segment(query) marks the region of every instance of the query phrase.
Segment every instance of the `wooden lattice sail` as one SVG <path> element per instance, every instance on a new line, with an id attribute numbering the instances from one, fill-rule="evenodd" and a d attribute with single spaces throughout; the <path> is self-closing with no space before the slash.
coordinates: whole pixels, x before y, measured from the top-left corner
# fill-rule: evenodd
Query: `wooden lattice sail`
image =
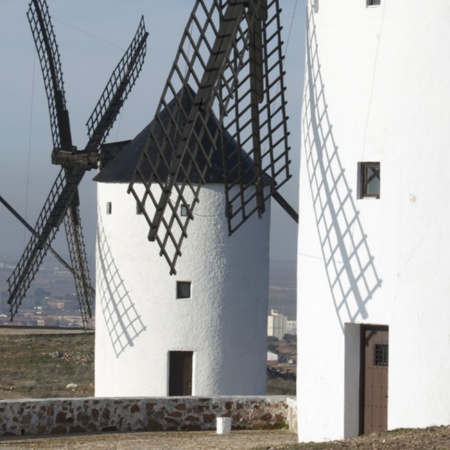
<path id="1" fill-rule="evenodd" d="M 158 242 L 161 252 L 169 264 L 171 274 L 176 273 L 175 265 L 190 222 L 194 217 L 194 211 L 202 184 L 213 154 L 222 151 L 226 206 L 229 235 L 233 233 L 254 213 L 264 214 L 266 200 L 290 178 L 288 138 L 281 33 L 279 0 L 208 0 L 197 0 L 187 24 L 176 56 L 129 188 L 149 224 L 149 240 Z M 212 135 L 208 125 L 212 120 L 217 124 Z M 237 142 L 237 146 L 230 146 L 224 139 Z M 188 98 L 188 109 L 182 102 Z M 182 217 L 180 205 L 186 213 Z M 166 116 L 169 110 L 170 120 Z"/>

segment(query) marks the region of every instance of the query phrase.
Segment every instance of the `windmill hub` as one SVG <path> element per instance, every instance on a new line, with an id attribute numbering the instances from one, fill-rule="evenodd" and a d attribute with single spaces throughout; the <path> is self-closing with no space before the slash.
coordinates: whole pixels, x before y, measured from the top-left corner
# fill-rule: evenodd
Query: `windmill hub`
<path id="1" fill-rule="evenodd" d="M 53 150 L 52 155 L 52 164 L 59 165 L 63 167 L 79 167 L 88 170 L 94 169 L 98 167 L 99 159 L 99 155 L 98 153 L 83 151 L 77 151 L 77 147 L 73 146 L 71 151 L 66 150 L 58 148 Z"/>

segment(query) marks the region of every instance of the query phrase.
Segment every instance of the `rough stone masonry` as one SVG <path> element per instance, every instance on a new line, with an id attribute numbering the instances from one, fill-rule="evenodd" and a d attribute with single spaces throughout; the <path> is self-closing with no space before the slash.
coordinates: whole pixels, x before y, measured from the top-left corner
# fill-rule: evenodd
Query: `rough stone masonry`
<path id="1" fill-rule="evenodd" d="M 257 397 L 226 397 L 208 398 L 194 397 L 138 398 L 101 398 L 29 399 L 13 401 L 0 401 L 0 436 L 40 435 L 99 432 L 166 431 L 212 430 L 216 428 L 216 417 L 230 417 L 232 421 L 232 429 L 239 430 L 287 428 L 296 429 L 295 399 L 283 396 L 261 396 Z"/>

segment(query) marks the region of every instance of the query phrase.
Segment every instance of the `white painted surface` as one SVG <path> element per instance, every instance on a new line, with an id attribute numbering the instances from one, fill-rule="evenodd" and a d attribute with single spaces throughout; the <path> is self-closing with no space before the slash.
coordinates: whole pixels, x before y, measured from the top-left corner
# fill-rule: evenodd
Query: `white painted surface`
<path id="1" fill-rule="evenodd" d="M 223 185 L 207 185 L 202 188 L 194 213 L 195 218 L 188 227 L 188 237 L 182 245 L 183 256 L 177 261 L 177 275 L 170 276 L 168 263 L 159 255 L 159 245 L 147 241 L 148 227 L 144 217 L 136 214 L 136 204 L 132 196 L 126 193 L 127 185 L 98 183 L 97 286 L 95 396 L 168 396 L 168 351 L 194 351 L 192 394 L 201 396 L 224 395 L 259 395 L 265 393 L 266 375 L 266 343 L 268 294 L 270 206 L 261 219 L 256 214 L 229 238 L 224 213 Z M 192 299 L 176 299 L 176 280 L 192 282 Z M 106 215 L 106 202 L 112 202 L 112 215 Z"/>
<path id="2" fill-rule="evenodd" d="M 359 323 L 389 325 L 389 387 L 388 428 L 419 427 L 450 423 L 450 276 L 450 208 L 447 199 L 450 188 L 449 166 L 450 116 L 450 41 L 448 31 L 450 8 L 447 1 L 438 0 L 431 2 L 381 0 L 381 6 L 366 8 L 364 0 L 335 1 L 320 0 L 319 14 L 308 15 L 308 49 L 302 131 L 303 145 L 301 158 L 298 281 L 298 340 L 299 344 L 298 393 L 299 437 L 303 441 L 336 439 L 358 434 Z M 357 164 L 361 161 L 379 161 L 381 165 L 381 196 L 379 200 L 357 199 Z"/>
<path id="3" fill-rule="evenodd" d="M 268 323 L 267 336 L 273 336 L 281 340 L 287 332 L 287 317 L 280 313 L 276 310 L 271 310 L 271 314 L 268 317 Z"/>
<path id="4" fill-rule="evenodd" d="M 229 417 L 218 417 L 216 420 L 216 430 L 217 434 L 227 434 L 231 432 L 231 418 Z"/>

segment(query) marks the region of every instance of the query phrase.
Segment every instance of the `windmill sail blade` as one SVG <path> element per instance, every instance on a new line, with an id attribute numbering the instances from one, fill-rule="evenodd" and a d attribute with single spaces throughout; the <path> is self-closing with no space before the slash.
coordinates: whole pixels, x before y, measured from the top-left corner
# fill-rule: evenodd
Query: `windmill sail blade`
<path id="1" fill-rule="evenodd" d="M 213 154 L 219 151 L 223 152 L 225 190 L 227 202 L 226 213 L 230 235 L 255 212 L 264 213 L 264 201 L 290 178 L 285 107 L 285 89 L 283 81 L 280 12 L 278 0 L 225 1 L 221 0 L 197 0 L 188 22 L 146 142 L 129 187 L 150 227 L 149 239 L 158 241 L 161 253 L 169 263 L 171 274 L 175 273 L 175 263 L 181 252 L 181 245 L 187 234 L 187 226 L 194 216 L 194 208 L 199 199 L 200 189 Z M 180 216 L 180 204 L 189 213 L 184 217 Z M 215 133 L 211 133 L 210 121 L 216 122 Z M 182 104 L 188 96 L 190 107 Z M 173 97 L 177 107 L 169 106 Z M 170 121 L 166 116 L 169 109 Z"/>
<path id="2" fill-rule="evenodd" d="M 250 9 L 243 35 L 247 35 L 251 50 L 243 55 L 237 48 L 240 63 L 239 78 L 234 90 L 234 95 L 226 104 L 221 119 L 223 126 L 238 143 L 238 148 L 244 148 L 247 154 L 245 160 L 254 162 L 242 171 L 246 161 L 242 161 L 242 153 L 238 151 L 224 153 L 225 181 L 225 190 L 227 201 L 227 214 L 229 234 L 233 233 L 255 212 L 261 213 L 264 209 L 263 202 L 291 178 L 289 154 L 285 91 L 281 31 L 280 9 L 278 0 L 270 0 L 258 10 L 256 2 L 253 3 L 254 9 Z M 233 76 L 234 67 L 226 67 L 226 72 Z M 229 97 L 229 90 L 225 88 L 225 98 Z"/>
<path id="3" fill-rule="evenodd" d="M 69 119 L 66 103 L 62 70 L 58 48 L 47 4 L 45 0 L 31 0 L 27 14 L 41 66 L 48 103 L 50 121 L 54 152 L 56 152 L 62 148 L 66 151 L 73 152 Z"/>
<path id="4" fill-rule="evenodd" d="M 95 293 L 91 286 L 91 283 L 81 224 L 79 212 L 79 208 L 69 208 L 64 220 L 64 224 L 70 253 L 72 266 L 76 272 L 75 280 L 75 284 L 79 305 L 80 312 L 84 328 L 86 328 L 88 323 L 88 319 L 92 317 L 92 310 L 95 297 Z"/>
<path id="5" fill-rule="evenodd" d="M 137 32 L 130 46 L 114 71 L 88 123 L 89 134 L 90 138 L 83 152 L 77 152 L 72 158 L 65 156 L 63 166 L 53 186 L 36 223 L 35 230 L 18 264 L 8 279 L 8 285 L 11 320 L 16 313 L 43 260 L 44 256 L 68 210 L 70 206 L 72 219 L 77 227 L 78 215 L 74 201 L 77 195 L 78 186 L 81 181 L 86 170 L 95 167 L 100 146 L 104 141 L 126 98 L 140 73 L 145 55 L 147 35 L 143 19 L 141 19 Z M 84 254 L 71 255 L 72 260 L 82 261 L 78 263 L 78 269 L 83 270 L 85 259 Z M 68 237 L 69 243 L 74 235 L 82 239 L 81 231 L 72 229 Z M 45 1 L 34 0 L 33 5 L 45 6 Z M 82 244 L 73 246 L 74 250 L 84 248 Z M 53 58 L 44 52 L 44 57 Z M 53 91 L 49 90 L 46 94 L 51 95 Z M 55 120 L 56 130 L 59 122 Z M 48 17 L 47 27 L 50 22 Z"/>
<path id="6" fill-rule="evenodd" d="M 69 116 L 66 104 L 63 78 L 62 67 L 56 39 L 47 4 L 45 0 L 31 0 L 27 15 L 39 58 L 48 102 L 49 114 L 53 141 L 52 162 L 56 164 L 61 163 L 64 167 L 67 155 L 72 155 L 77 151 L 72 145 Z M 77 191 L 72 201 L 72 208 L 76 209 L 79 205 L 79 197 Z M 71 178 L 71 169 L 67 166 L 65 174 L 67 178 Z M 72 213 L 76 217 L 76 210 Z"/>
<path id="7" fill-rule="evenodd" d="M 79 217 L 76 221 L 77 225 L 72 225 L 73 221 L 65 220 L 66 230 L 66 234 L 71 237 L 69 247 L 71 256 L 84 255 L 83 259 L 79 261 L 72 258 L 72 267 L 49 245 L 48 249 L 63 266 L 73 274 L 75 280 L 77 293 L 79 301 L 81 315 L 84 327 L 87 328 L 88 318 L 92 316 L 92 308 L 95 292 L 91 285 L 87 264 L 86 255 L 83 243 L 84 242 Z M 36 232 L 15 209 L 0 195 L 0 202 L 32 233 Z M 68 218 L 69 214 L 67 214 L 66 219 Z"/>
<path id="8" fill-rule="evenodd" d="M 17 265 L 7 281 L 9 294 L 8 304 L 10 305 L 11 320 L 14 317 L 24 297 L 40 266 L 49 246 L 53 240 L 80 182 L 85 170 L 76 170 L 70 181 L 66 180 L 65 171 L 62 167 L 52 187 L 49 195 L 39 216 L 32 235 Z"/>
<path id="9" fill-rule="evenodd" d="M 29 231 L 34 234 L 35 230 L 31 226 L 2 196 L 0 196 L 0 201 Z M 51 246 L 48 246 L 48 249 L 59 262 L 75 277 L 78 275 L 75 271 Z M 89 288 L 93 291 L 92 287 Z"/>
<path id="10" fill-rule="evenodd" d="M 114 70 L 96 106 L 87 123 L 89 140 L 84 152 L 89 155 L 93 152 L 97 154 L 100 146 L 106 138 L 123 104 L 128 96 L 138 77 L 143 65 L 146 53 L 146 42 L 148 35 L 145 28 L 144 18 L 142 16 L 137 31 L 131 43 L 126 52 Z"/>
<path id="11" fill-rule="evenodd" d="M 181 253 L 181 243 L 187 235 L 186 228 L 192 218 L 195 205 L 198 201 L 199 188 L 202 183 L 212 155 L 217 146 L 217 133 L 212 135 L 207 124 L 211 120 L 215 120 L 212 105 L 222 72 L 222 68 L 229 57 L 240 23 L 244 14 L 244 2 L 239 1 L 231 3 L 224 8 L 220 0 L 213 1 L 208 9 L 205 1 L 197 0 L 187 25 L 174 63 L 167 82 L 139 162 L 129 187 L 129 192 L 133 193 L 150 226 L 149 239 L 157 241 L 171 269 L 171 273 L 175 273 L 175 261 Z M 189 211 L 186 217 L 180 217 L 179 211 L 180 204 Z M 162 116 L 170 110 L 170 120 L 163 120 Z M 176 201 L 170 201 L 170 196 L 173 190 L 176 194 Z M 151 202 L 150 208 L 144 208 L 147 200 Z M 175 107 L 168 107 L 173 100 L 177 103 Z M 157 154 L 149 149 L 158 148 Z M 146 188 L 142 194 L 141 184 Z M 185 106 L 187 97 L 189 106 Z"/>
<path id="12" fill-rule="evenodd" d="M 299 220 L 299 216 L 297 212 L 295 210 L 288 202 L 279 192 L 280 191 L 274 191 L 272 195 L 273 199 L 277 201 L 277 202 L 286 212 L 298 225 Z"/>

